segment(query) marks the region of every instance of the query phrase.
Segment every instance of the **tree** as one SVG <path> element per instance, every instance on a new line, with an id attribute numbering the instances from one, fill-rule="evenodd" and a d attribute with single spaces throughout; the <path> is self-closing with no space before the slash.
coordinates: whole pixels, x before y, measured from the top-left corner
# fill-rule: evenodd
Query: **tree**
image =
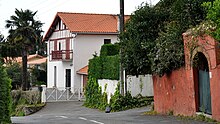
<path id="1" fill-rule="evenodd" d="M 198 25 L 201 22 L 205 19 L 206 15 L 204 8 L 200 5 L 205 1 L 213 1 L 211 0 L 173 0 L 173 3 L 170 5 L 169 14 L 169 19 L 165 26 L 165 30 L 160 32 L 159 37 L 155 40 L 156 44 L 154 47 L 154 52 L 150 53 L 152 55 L 151 57 L 152 65 L 151 70 L 152 68 L 153 73 L 161 76 L 172 71 L 181 67 L 184 65 L 184 49 L 182 34 L 191 27 Z M 164 0 L 160 2 L 160 5 L 156 6 L 162 11 L 164 11 L 164 8 L 167 8 L 167 6 L 162 6 L 168 4 L 163 2 L 172 1 L 172 0 Z"/>
<path id="2" fill-rule="evenodd" d="M 131 75 L 146 74 L 150 73 L 159 75 L 161 76 L 174 70 L 184 65 L 184 57 L 183 44 L 182 33 L 183 33 L 192 26 L 194 26 L 198 24 L 204 20 L 206 16 L 205 10 L 201 5 L 203 2 L 212 1 L 214 0 L 162 0 L 156 5 L 152 7 L 147 4 L 144 6 L 142 6 L 133 13 L 130 18 L 125 27 L 125 31 L 120 34 L 121 45 L 122 51 L 122 58 L 121 60 L 126 71 Z"/>
<path id="3" fill-rule="evenodd" d="M 4 39 L 4 36 L 0 33 L 0 41 L 1 43 Z"/>
<path id="4" fill-rule="evenodd" d="M 0 64 L 0 88 L 1 86 L 0 91 L 0 123 L 2 124 L 6 124 L 11 123 L 10 115 L 11 109 L 11 97 L 10 93 L 11 89 L 11 80 L 9 79 L 5 70 L 1 63 Z"/>
<path id="5" fill-rule="evenodd" d="M 17 48 L 20 53 L 22 57 L 22 84 L 23 90 L 25 90 L 29 89 L 30 84 L 28 83 L 27 78 L 27 58 L 28 52 L 36 46 L 41 40 L 42 27 L 43 23 L 42 24 L 39 20 L 35 20 L 34 17 L 36 15 L 37 11 L 35 12 L 33 12 L 29 10 L 22 10 L 15 9 L 15 15 L 10 16 L 10 20 L 6 20 L 6 28 L 10 29 L 9 30 L 9 35 L 7 39 L 10 44 L 15 46 Z"/>
<path id="6" fill-rule="evenodd" d="M 122 56 L 121 60 L 123 66 L 126 70 L 127 74 L 134 75 L 144 74 L 151 73 L 151 62 L 148 56 L 147 55 L 151 50 L 151 49 L 155 44 L 154 42 L 158 36 L 158 33 L 163 25 L 163 21 L 166 20 L 166 15 L 164 15 L 159 12 L 155 9 L 147 4 L 144 6 L 140 6 L 138 10 L 137 10 L 131 15 L 130 19 L 125 25 L 125 32 L 120 33 L 120 46 L 122 50 L 121 52 Z"/>
<path id="7" fill-rule="evenodd" d="M 2 54 L 1 56 L 2 51 L 1 53 L 2 48 L 0 44 L 0 62 L 1 62 L 5 61 L 2 59 Z M 4 40 L 4 36 L 0 33 L 0 43 Z"/>
<path id="8" fill-rule="evenodd" d="M 215 30 L 211 32 L 211 34 L 216 40 L 220 41 L 220 12 L 219 14 L 220 8 L 220 0 L 216 0 L 212 2 L 204 2 L 202 6 L 205 7 L 207 14 L 206 19 L 210 21 L 206 21 L 209 22 L 210 22 L 209 28 L 211 25 L 211 23 L 215 23 L 216 27 L 215 25 L 216 29 Z"/>

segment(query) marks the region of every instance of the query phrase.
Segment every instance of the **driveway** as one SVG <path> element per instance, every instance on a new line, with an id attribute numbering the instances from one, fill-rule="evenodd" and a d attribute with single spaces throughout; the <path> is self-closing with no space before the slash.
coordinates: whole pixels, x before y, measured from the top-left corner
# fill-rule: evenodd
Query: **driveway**
<path id="1" fill-rule="evenodd" d="M 23 117 L 12 117 L 12 122 L 16 124 L 205 124 L 204 122 L 200 122 L 191 120 L 180 120 L 172 116 L 147 116 L 142 114 L 150 109 L 149 107 L 138 108 L 120 112 L 108 113 L 107 113 L 93 109 L 90 109 L 82 106 L 83 103 L 78 101 L 73 101 L 75 102 L 65 102 L 47 103 L 47 105 L 40 111 L 36 113 L 29 116 Z"/>

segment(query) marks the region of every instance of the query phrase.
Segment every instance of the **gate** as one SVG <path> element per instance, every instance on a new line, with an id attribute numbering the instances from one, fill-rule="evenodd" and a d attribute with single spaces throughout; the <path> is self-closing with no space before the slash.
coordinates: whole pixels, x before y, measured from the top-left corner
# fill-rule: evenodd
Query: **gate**
<path id="1" fill-rule="evenodd" d="M 75 88 L 75 89 L 72 87 L 58 88 L 54 87 L 56 88 L 47 88 L 46 91 L 46 102 L 50 102 L 63 101 L 79 101 L 83 99 L 83 94 L 80 90 L 80 88 Z"/>
<path id="2" fill-rule="evenodd" d="M 211 100 L 210 87 L 210 83 L 209 72 L 205 71 L 207 70 L 202 71 L 204 70 L 199 70 L 199 111 L 209 114 L 212 114 L 211 109 Z"/>

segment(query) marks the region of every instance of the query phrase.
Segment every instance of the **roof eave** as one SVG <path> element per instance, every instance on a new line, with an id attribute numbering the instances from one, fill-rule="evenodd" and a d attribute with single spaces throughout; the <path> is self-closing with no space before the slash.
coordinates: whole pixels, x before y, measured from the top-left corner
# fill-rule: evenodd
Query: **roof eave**
<path id="1" fill-rule="evenodd" d="M 52 34 L 54 30 L 53 27 L 58 19 L 59 18 L 60 18 L 58 14 L 59 13 L 57 13 L 54 18 L 54 19 L 49 28 L 45 36 L 44 36 L 42 41 L 47 41 Z"/>
<path id="2" fill-rule="evenodd" d="M 87 34 L 94 35 L 98 34 L 101 35 L 117 35 L 120 33 L 118 32 L 82 32 L 72 31 L 70 32 L 78 35 L 83 35 Z"/>

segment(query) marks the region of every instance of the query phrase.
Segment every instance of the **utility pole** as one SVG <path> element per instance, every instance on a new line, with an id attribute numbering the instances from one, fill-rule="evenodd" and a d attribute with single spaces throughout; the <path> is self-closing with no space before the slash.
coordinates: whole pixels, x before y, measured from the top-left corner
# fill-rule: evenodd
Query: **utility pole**
<path id="1" fill-rule="evenodd" d="M 123 32 L 124 30 L 124 0 L 120 0 L 120 32 Z"/>
<path id="2" fill-rule="evenodd" d="M 124 31 L 124 0 L 120 0 L 120 17 L 119 15 L 120 19 L 120 33 Z M 122 62 L 120 62 L 120 92 L 123 96 L 124 94 L 124 73 L 123 72 L 124 70 L 122 66 Z M 120 56 L 122 59 L 121 51 L 122 53 L 122 49 L 120 49 Z"/>

